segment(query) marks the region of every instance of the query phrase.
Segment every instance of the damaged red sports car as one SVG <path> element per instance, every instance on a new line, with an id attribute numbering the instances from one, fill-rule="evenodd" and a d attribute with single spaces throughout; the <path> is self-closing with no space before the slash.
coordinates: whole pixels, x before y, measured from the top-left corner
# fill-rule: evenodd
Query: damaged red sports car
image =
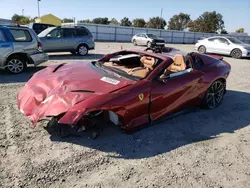
<path id="1" fill-rule="evenodd" d="M 159 119 L 173 115 L 194 107 L 201 106 L 211 109 L 217 107 L 222 101 L 223 97 L 226 92 L 226 80 L 232 67 L 220 57 L 216 56 L 200 54 L 195 52 L 188 53 L 172 48 L 164 47 L 160 49 L 138 50 L 124 50 L 105 55 L 99 60 L 90 62 L 66 63 L 49 66 L 35 73 L 21 90 L 18 95 L 18 108 L 24 115 L 30 118 L 34 126 L 43 118 L 50 118 L 46 128 L 50 132 L 56 132 L 61 136 L 65 136 L 71 134 L 72 130 L 78 132 L 93 128 L 105 122 L 119 126 L 123 131 L 128 132 L 135 129 L 152 123 Z"/>

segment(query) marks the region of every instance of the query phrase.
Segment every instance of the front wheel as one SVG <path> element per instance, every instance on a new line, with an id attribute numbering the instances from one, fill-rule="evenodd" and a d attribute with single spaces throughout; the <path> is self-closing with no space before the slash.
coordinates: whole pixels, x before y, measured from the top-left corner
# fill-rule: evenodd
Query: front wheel
<path id="1" fill-rule="evenodd" d="M 147 47 L 151 47 L 152 44 L 149 40 L 147 43 Z"/>
<path id="2" fill-rule="evenodd" d="M 137 44 L 136 40 L 134 38 L 133 43 L 133 45 L 136 46 Z"/>
<path id="3" fill-rule="evenodd" d="M 208 108 L 206 109 L 211 109 L 215 108 L 220 105 L 223 99 L 225 92 L 226 88 L 225 83 L 221 80 L 217 80 L 210 86 L 206 94 L 205 95 L 203 103 L 203 107 Z"/>
<path id="4" fill-rule="evenodd" d="M 231 53 L 231 55 L 233 58 L 240 59 L 242 56 L 242 51 L 239 49 L 234 49 Z"/>

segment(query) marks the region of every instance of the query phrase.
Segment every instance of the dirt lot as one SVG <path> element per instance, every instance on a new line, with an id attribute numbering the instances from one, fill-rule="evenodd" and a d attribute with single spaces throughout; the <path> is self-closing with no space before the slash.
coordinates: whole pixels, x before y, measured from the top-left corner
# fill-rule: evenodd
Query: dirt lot
<path id="1" fill-rule="evenodd" d="M 250 59 L 236 60 L 229 57 L 224 57 L 232 65 L 232 71 L 227 84 L 228 91 L 221 106 L 213 110 L 198 110 L 188 114 L 184 114 L 160 124 L 142 130 L 131 135 L 127 135 L 112 127 L 107 128 L 99 138 L 93 141 L 87 137 L 80 138 L 74 137 L 63 139 L 51 136 L 41 127 L 32 128 L 30 122 L 17 109 L 16 95 L 27 80 L 28 76 L 47 65 L 60 62 L 89 61 L 100 57 L 104 54 L 122 48 L 135 48 L 129 43 L 96 43 L 97 47 L 95 51 L 91 51 L 89 56 L 84 58 L 67 54 L 51 54 L 50 61 L 37 68 L 29 68 L 28 72 L 17 76 L 10 76 L 0 71 L 0 187 L 78 187 L 122 187 L 126 188 L 135 187 L 171 187 L 186 188 L 190 187 L 199 188 L 211 187 L 222 188 L 246 188 L 250 186 L 250 74 Z M 193 45 L 171 45 L 186 51 L 193 51 Z"/>

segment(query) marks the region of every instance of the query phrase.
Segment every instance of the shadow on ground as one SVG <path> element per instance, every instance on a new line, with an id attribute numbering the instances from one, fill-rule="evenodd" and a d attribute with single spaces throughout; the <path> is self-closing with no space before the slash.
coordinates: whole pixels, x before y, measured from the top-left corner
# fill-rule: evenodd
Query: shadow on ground
<path id="1" fill-rule="evenodd" d="M 201 110 L 199 109 L 190 113 L 180 115 L 172 119 L 167 120 L 162 123 L 157 124 L 141 130 L 131 135 L 124 134 L 114 127 L 106 127 L 99 137 L 95 140 L 91 140 L 85 135 L 82 137 L 70 137 L 62 139 L 55 136 L 50 137 L 52 141 L 66 142 L 88 147 L 106 152 L 114 152 L 118 154 L 120 158 L 130 159 L 145 158 L 168 152 L 185 145 L 206 140 L 212 139 L 223 133 L 233 133 L 237 130 L 250 125 L 250 93 L 229 90 L 226 94 L 222 103 L 218 108 L 211 110 Z"/>
<path id="2" fill-rule="evenodd" d="M 70 54 L 60 54 L 52 53 L 54 54 L 49 54 L 49 60 L 94 60 L 99 59 L 105 55 L 103 54 L 89 54 L 85 56 L 74 55 Z"/>
<path id="3" fill-rule="evenodd" d="M 10 74 L 2 70 L 0 70 L 0 84 L 3 83 L 14 83 L 27 82 L 27 81 L 31 75 L 38 71 L 42 70 L 42 69 L 47 67 L 45 66 L 41 66 L 37 67 L 31 66 L 29 68 L 28 66 L 24 73 L 16 74 L 17 75 Z"/>

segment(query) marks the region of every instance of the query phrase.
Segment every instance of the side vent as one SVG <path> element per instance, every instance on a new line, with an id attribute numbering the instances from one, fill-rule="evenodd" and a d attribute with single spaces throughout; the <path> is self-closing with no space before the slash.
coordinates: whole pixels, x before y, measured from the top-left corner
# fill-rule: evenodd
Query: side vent
<path id="1" fill-rule="evenodd" d="M 94 91 L 84 90 L 73 90 L 70 92 L 75 92 L 88 93 L 96 93 Z"/>
<path id="2" fill-rule="evenodd" d="M 54 69 L 53 73 L 54 72 L 55 72 L 61 67 L 65 64 L 67 63 L 63 63 L 59 65 Z"/>

